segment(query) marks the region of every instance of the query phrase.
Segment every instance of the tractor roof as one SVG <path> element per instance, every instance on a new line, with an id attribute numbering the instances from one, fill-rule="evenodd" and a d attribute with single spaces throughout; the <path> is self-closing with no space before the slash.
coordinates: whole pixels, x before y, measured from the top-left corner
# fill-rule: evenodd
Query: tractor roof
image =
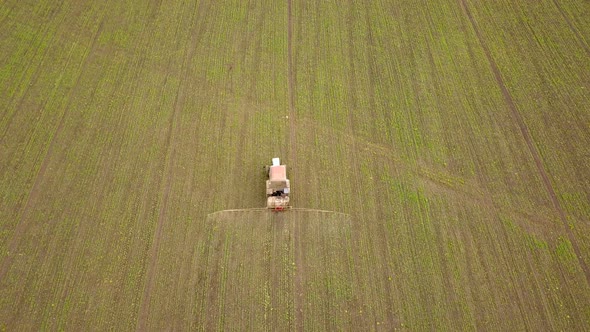
<path id="1" fill-rule="evenodd" d="M 270 168 L 269 177 L 271 181 L 283 181 L 287 179 L 286 174 L 286 165 L 279 165 L 277 166 L 271 166 Z"/>

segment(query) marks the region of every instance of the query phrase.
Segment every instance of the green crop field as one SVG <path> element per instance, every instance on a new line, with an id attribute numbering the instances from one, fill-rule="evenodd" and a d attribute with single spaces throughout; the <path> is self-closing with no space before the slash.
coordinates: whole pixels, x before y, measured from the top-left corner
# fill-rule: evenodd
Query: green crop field
<path id="1" fill-rule="evenodd" d="M 0 331 L 73 330 L 252 330 L 256 331 L 373 330 L 590 330 L 590 2 L 585 0 L 511 0 L 243 1 L 239 0 L 147 1 L 0 0 Z M 263 168 L 275 156 L 288 165 L 293 210 L 279 213 L 260 209 L 265 203 Z"/>

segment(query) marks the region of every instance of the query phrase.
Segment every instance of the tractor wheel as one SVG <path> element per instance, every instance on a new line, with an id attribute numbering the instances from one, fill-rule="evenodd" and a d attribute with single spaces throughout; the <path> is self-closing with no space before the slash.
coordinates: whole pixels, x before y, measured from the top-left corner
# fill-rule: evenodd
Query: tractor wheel
<path id="1" fill-rule="evenodd" d="M 266 165 L 264 167 L 263 165 L 264 172 L 266 177 L 269 178 L 270 176 L 269 171 L 270 173 L 270 166 Z"/>

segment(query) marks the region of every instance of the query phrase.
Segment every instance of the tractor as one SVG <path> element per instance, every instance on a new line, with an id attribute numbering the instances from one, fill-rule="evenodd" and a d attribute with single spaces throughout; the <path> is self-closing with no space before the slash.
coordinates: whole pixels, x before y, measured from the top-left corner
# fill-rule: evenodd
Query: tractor
<path id="1" fill-rule="evenodd" d="M 272 158 L 272 165 L 268 166 L 265 166 L 265 172 L 267 172 L 268 179 L 266 181 L 267 208 L 280 211 L 290 208 L 289 202 L 290 186 L 290 182 L 286 175 L 286 165 L 281 165 L 280 158 Z"/>

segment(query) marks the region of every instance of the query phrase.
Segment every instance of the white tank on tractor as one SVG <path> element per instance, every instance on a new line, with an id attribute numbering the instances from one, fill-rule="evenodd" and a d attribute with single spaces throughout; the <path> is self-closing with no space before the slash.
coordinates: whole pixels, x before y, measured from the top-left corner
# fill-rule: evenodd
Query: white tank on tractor
<path id="1" fill-rule="evenodd" d="M 265 167 L 268 172 L 268 178 L 266 181 L 267 209 L 283 210 L 289 208 L 290 183 L 286 175 L 286 165 L 280 165 L 280 158 L 272 158 L 272 166 L 267 166 Z"/>

